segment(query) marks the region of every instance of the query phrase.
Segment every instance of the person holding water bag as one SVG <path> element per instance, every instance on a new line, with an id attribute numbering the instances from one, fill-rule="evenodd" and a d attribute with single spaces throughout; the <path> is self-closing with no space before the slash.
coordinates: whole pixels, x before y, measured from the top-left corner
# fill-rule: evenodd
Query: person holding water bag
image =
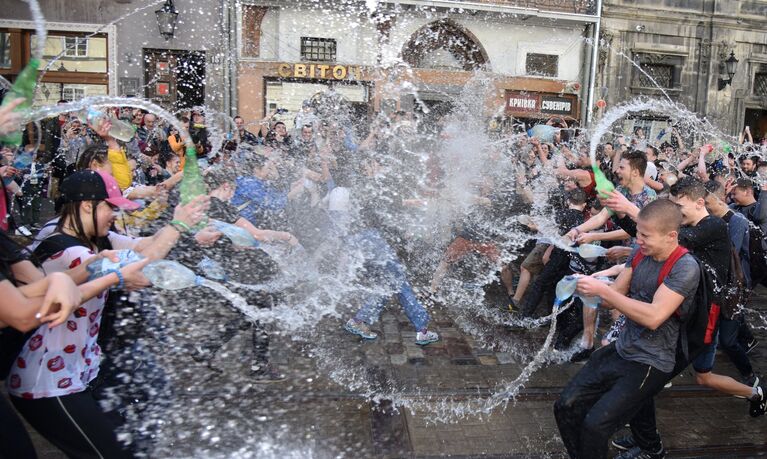
<path id="1" fill-rule="evenodd" d="M 97 296 L 85 302 L 66 318 L 66 326 L 54 327 L 43 325 L 27 340 L 10 371 L 8 391 L 15 407 L 36 430 L 71 457 L 127 457 L 117 440 L 111 420 L 101 411 L 88 386 L 98 374 L 101 349 L 97 343 L 106 295 L 102 290 Z M 145 256 L 149 261 L 163 258 L 173 246 L 182 232 L 187 231 L 202 220 L 208 201 L 203 196 L 175 209 L 173 222 L 149 238 L 131 238 L 110 231 L 117 209 L 134 210 L 138 205 L 121 196 L 116 180 L 105 172 L 81 171 L 70 175 L 61 185 L 60 217 L 55 232 L 44 240 L 34 251 L 46 272 L 62 272 L 76 267 L 103 249 L 131 249 Z M 118 287 L 139 288 L 150 284 L 139 271 L 146 262 L 142 261 L 110 272 L 107 277 L 118 277 Z"/>

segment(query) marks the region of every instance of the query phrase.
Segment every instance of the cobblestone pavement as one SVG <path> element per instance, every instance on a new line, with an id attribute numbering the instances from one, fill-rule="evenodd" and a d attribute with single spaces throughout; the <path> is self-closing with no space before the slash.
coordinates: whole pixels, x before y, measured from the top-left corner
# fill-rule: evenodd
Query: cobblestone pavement
<path id="1" fill-rule="evenodd" d="M 248 359 L 233 359 L 239 362 L 222 372 L 209 372 L 202 364 L 179 393 L 180 404 L 188 404 L 190 431 L 205 430 L 203 423 L 196 427 L 193 412 L 218 412 L 221 428 L 228 419 L 227 406 L 249 416 L 237 421 L 251 429 L 247 439 L 242 437 L 242 430 L 221 429 L 221 440 L 214 444 L 204 442 L 205 437 L 168 441 L 160 457 L 229 457 L 246 441 L 269 441 L 272 447 L 254 457 L 419 457 L 565 457 L 552 414 L 552 404 L 570 377 L 582 367 L 578 364 L 551 364 L 534 373 L 515 401 L 482 417 L 468 416 L 451 423 L 433 422 L 428 413 L 394 408 L 388 400 L 372 402 L 360 394 L 363 388 L 340 385 L 329 378 L 320 355 L 308 353 L 306 347 L 283 336 L 274 336 L 272 362 L 289 374 L 289 383 L 237 388 L 236 392 L 226 394 L 231 375 L 247 373 Z M 327 320 L 317 326 L 324 342 L 335 343 L 333 359 L 349 361 L 412 398 L 431 396 L 463 400 L 483 399 L 501 381 L 514 380 L 525 364 L 516 351 L 486 349 L 470 337 L 441 310 L 435 307 L 433 323 L 442 340 L 422 348 L 414 344 L 415 334 L 404 315 L 391 305 L 374 328 L 380 335 L 376 341 L 365 342 L 341 329 L 342 319 Z M 673 381 L 673 386 L 662 393 L 657 402 L 659 428 L 671 457 L 767 457 L 767 418 L 750 419 L 746 402 L 695 386 L 688 371 Z M 527 331 L 498 331 L 527 351 L 540 347 L 548 327 Z M 755 369 L 767 370 L 767 332 L 756 330 L 763 344 L 750 354 Z M 249 337 L 244 333 L 219 354 L 224 359 L 249 353 Z M 64 457 L 55 448 L 33 433 L 41 458 Z M 717 372 L 735 375 L 735 370 L 724 355 L 717 355 Z M 766 290 L 754 302 L 762 313 L 767 312 Z"/>

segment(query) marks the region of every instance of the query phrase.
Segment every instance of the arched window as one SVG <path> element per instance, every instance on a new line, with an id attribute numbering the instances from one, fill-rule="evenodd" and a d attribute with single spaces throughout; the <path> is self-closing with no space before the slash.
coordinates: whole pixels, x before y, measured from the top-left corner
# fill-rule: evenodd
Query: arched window
<path id="1" fill-rule="evenodd" d="M 469 71 L 481 69 L 488 69 L 489 63 L 486 52 L 473 34 L 452 21 L 447 19 L 429 23 L 414 33 L 403 49 L 402 54 L 403 60 L 413 67 L 422 68 Z"/>

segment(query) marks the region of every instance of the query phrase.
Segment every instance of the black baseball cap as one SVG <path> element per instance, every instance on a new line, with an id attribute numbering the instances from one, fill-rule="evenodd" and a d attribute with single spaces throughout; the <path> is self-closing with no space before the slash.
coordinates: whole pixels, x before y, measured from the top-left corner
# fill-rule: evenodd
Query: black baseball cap
<path id="1" fill-rule="evenodd" d="M 111 204 L 124 210 L 134 210 L 140 207 L 138 204 L 123 197 L 120 191 L 116 181 L 112 176 L 104 172 L 99 172 L 91 170 L 85 170 L 76 172 L 64 179 L 60 187 L 60 197 L 57 202 L 57 207 L 64 203 L 87 201 L 97 201 L 104 200 Z"/>

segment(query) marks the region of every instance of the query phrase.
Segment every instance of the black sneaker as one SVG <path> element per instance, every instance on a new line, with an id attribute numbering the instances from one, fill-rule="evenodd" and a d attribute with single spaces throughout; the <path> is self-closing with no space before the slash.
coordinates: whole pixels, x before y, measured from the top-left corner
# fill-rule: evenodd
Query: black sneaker
<path id="1" fill-rule="evenodd" d="M 757 386 L 758 396 L 756 400 L 751 400 L 750 403 L 749 413 L 751 417 L 758 417 L 764 415 L 767 410 L 767 394 L 765 390 L 764 384 Z"/>
<path id="2" fill-rule="evenodd" d="M 612 446 L 621 451 L 627 451 L 637 446 L 632 434 L 630 434 L 617 438 L 611 441 Z"/>
<path id="3" fill-rule="evenodd" d="M 267 364 L 258 365 L 251 367 L 251 374 L 254 383 L 261 384 L 266 384 L 280 382 L 286 380 L 287 378 L 284 374 L 278 371 L 270 364 L 266 363 Z"/>
<path id="4" fill-rule="evenodd" d="M 666 457 L 666 452 L 663 447 L 659 452 L 653 453 L 646 451 L 642 450 L 640 447 L 636 446 L 615 456 L 614 459 L 662 459 Z"/>
<path id="5" fill-rule="evenodd" d="M 752 339 L 744 343 L 743 343 L 745 351 L 746 354 L 750 353 L 754 348 L 758 346 L 759 342 L 759 341 L 754 338 L 752 338 Z"/>
<path id="6" fill-rule="evenodd" d="M 595 351 L 593 347 L 589 349 L 584 349 L 582 348 L 577 352 L 571 356 L 570 361 L 571 363 L 583 362 L 589 359 L 591 355 Z"/>

